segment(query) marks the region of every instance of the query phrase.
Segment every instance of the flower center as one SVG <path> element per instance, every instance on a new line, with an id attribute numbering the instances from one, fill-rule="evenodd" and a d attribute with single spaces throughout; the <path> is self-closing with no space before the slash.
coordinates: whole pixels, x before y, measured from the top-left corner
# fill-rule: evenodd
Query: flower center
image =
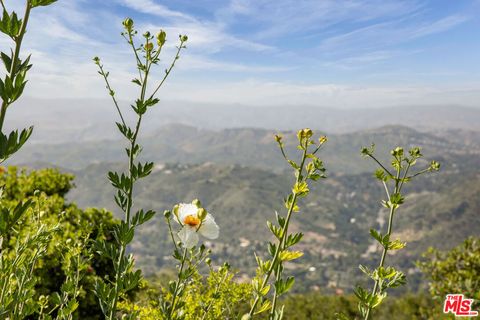
<path id="1" fill-rule="evenodd" d="M 189 215 L 185 217 L 184 221 L 183 221 L 185 225 L 188 225 L 192 227 L 197 227 L 201 222 L 199 218 L 195 216 L 191 215 Z"/>

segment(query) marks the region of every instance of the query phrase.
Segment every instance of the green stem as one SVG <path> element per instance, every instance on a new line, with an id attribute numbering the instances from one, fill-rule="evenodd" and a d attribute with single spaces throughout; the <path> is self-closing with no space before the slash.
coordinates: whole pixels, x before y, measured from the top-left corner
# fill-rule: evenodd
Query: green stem
<path id="1" fill-rule="evenodd" d="M 387 235 L 389 239 L 392 233 L 393 225 L 393 218 L 395 213 L 396 207 L 392 205 L 390 211 L 387 230 Z M 384 265 L 387 253 L 388 253 L 388 245 L 384 245 L 382 254 L 380 262 L 378 268 L 382 268 Z M 400 173 L 401 168 L 398 168 L 395 180 L 394 194 L 398 193 L 400 187 L 399 183 Z M 380 279 L 376 279 L 372 292 L 372 296 L 375 296 L 379 288 Z M 372 309 L 369 305 L 364 319 L 369 320 L 370 318 L 370 314 Z M 388 196 L 388 200 L 390 200 L 390 196 Z"/>
<path id="2" fill-rule="evenodd" d="M 371 154 L 368 154 L 368 156 L 374 160 L 390 177 L 394 177 L 394 175 L 384 166 L 383 165 L 379 160 L 378 162 L 378 159 Z"/>
<path id="3" fill-rule="evenodd" d="M 278 260 L 280 252 L 283 250 L 283 245 L 285 240 L 287 236 L 289 223 L 296 203 L 297 198 L 297 194 L 294 192 L 292 201 L 288 210 L 287 215 L 285 222 L 285 226 L 280 240 L 275 252 L 271 265 L 263 279 L 260 289 L 261 290 L 266 286 L 274 269 L 277 265 L 281 263 Z M 307 153 L 308 145 L 306 145 L 303 153 L 302 160 L 301 164 L 298 170 L 298 174 L 296 179 L 296 183 L 300 183 L 300 180 L 306 158 Z M 260 299 L 261 298 L 257 295 L 253 303 L 249 312 L 250 317 L 253 317 L 255 310 Z M 276 303 L 276 291 L 275 293 L 273 302 Z M 274 310 L 274 306 L 272 303 L 272 310 Z"/>
<path id="4" fill-rule="evenodd" d="M 181 41 L 179 47 L 178 45 L 177 51 L 175 57 L 170 66 L 169 69 L 166 70 L 164 77 L 153 92 L 150 96 L 149 99 L 151 99 L 155 96 L 159 89 L 160 89 L 175 65 L 176 61 L 179 59 L 180 55 L 179 55 L 182 48 L 184 48 L 184 41 Z"/>
<path id="5" fill-rule="evenodd" d="M 104 79 L 105 83 L 110 95 L 111 96 L 118 113 L 121 119 L 123 125 L 126 126 L 126 123 L 124 119 L 118 103 L 115 97 L 114 91 L 111 87 L 110 83 L 109 83 L 107 75 L 104 71 L 103 67 L 99 62 L 98 66 L 100 70 L 100 73 Z"/>
<path id="6" fill-rule="evenodd" d="M 181 284 L 183 269 L 184 269 L 187 252 L 187 248 L 185 248 L 184 251 L 182 258 L 181 265 L 178 274 L 178 279 L 174 293 L 172 297 L 172 304 L 168 312 L 167 319 L 167 320 L 171 320 L 174 313 L 177 301 L 178 292 Z"/>
<path id="7" fill-rule="evenodd" d="M 18 34 L 15 38 L 15 50 L 12 58 L 11 67 L 8 75 L 11 79 L 13 83 L 13 81 L 16 73 L 17 63 L 19 59 L 20 51 L 24 35 L 25 34 L 31 9 L 31 5 L 29 0 L 27 0 L 26 5 L 24 17 Z M 9 105 L 9 101 L 8 100 L 3 100 L 0 112 L 0 132 L 2 132 L 5 117 L 7 109 Z M 3 0 L 2 3 L 3 6 Z"/>

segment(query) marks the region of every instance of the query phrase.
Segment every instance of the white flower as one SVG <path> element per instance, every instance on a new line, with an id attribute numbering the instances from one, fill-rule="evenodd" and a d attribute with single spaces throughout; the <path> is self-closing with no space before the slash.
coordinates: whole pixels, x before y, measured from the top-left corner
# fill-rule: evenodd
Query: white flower
<path id="1" fill-rule="evenodd" d="M 191 248 L 197 244 L 199 240 L 198 233 L 209 239 L 216 239 L 219 235 L 219 228 L 214 219 L 208 212 L 202 221 L 199 215 L 200 210 L 195 204 L 179 204 L 176 216 L 178 224 L 182 225 L 182 229 L 178 232 L 178 236 L 186 248 Z"/>

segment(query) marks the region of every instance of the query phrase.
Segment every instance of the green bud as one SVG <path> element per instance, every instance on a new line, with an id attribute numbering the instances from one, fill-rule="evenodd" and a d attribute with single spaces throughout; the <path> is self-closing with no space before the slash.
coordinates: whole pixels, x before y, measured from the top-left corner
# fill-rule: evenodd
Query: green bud
<path id="1" fill-rule="evenodd" d="M 153 49 L 153 43 L 149 42 L 145 44 L 145 47 L 146 51 L 152 51 Z"/>
<path id="2" fill-rule="evenodd" d="M 409 152 L 411 156 L 417 158 L 422 156 L 421 152 L 419 147 L 415 147 L 411 149 L 410 148 Z"/>
<path id="3" fill-rule="evenodd" d="M 194 199 L 192 202 L 193 205 L 197 206 L 197 208 L 201 208 L 201 203 L 199 199 Z"/>
<path id="4" fill-rule="evenodd" d="M 319 143 L 322 144 L 323 144 L 328 141 L 328 138 L 325 136 L 321 136 L 319 139 Z"/>
<path id="5" fill-rule="evenodd" d="M 132 31 L 134 25 L 134 21 L 130 18 L 126 18 L 123 22 L 124 23 L 122 23 L 126 30 L 128 31 Z"/>
<path id="6" fill-rule="evenodd" d="M 440 163 L 436 161 L 432 161 L 430 165 L 430 170 L 433 171 L 439 171 L 440 167 Z"/>
<path id="7" fill-rule="evenodd" d="M 174 214 L 177 218 L 178 220 L 178 214 L 179 206 L 178 204 L 173 207 L 173 212 Z"/>
<path id="8" fill-rule="evenodd" d="M 305 129 L 303 129 L 304 134 L 305 138 L 311 138 L 313 135 L 313 131 L 311 129 L 307 128 Z"/>
<path id="9" fill-rule="evenodd" d="M 166 219 L 170 219 L 171 218 L 172 212 L 169 210 L 165 210 L 164 212 L 164 216 Z"/>
<path id="10" fill-rule="evenodd" d="M 244 314 L 241 319 L 242 320 L 250 320 L 253 318 L 248 314 Z"/>
<path id="11" fill-rule="evenodd" d="M 157 35 L 156 40 L 157 38 L 157 44 L 161 47 L 165 44 L 166 40 L 166 32 L 162 30 L 160 30 L 160 31 Z"/>
<path id="12" fill-rule="evenodd" d="M 312 137 L 313 133 L 313 131 L 311 129 L 307 128 L 300 130 L 297 132 L 297 136 L 298 140 L 302 143 L 305 139 L 310 139 Z"/>
<path id="13" fill-rule="evenodd" d="M 399 147 L 395 148 L 395 149 L 391 151 L 392 156 L 397 157 L 402 157 L 404 152 L 403 148 Z"/>
<path id="14" fill-rule="evenodd" d="M 186 35 L 179 35 L 179 37 L 181 42 L 186 42 L 188 40 L 188 36 Z"/>
<path id="15" fill-rule="evenodd" d="M 96 65 L 100 64 L 100 58 L 97 56 L 93 58 L 93 61 L 96 63 L 94 64 L 98 64 Z"/>
<path id="16" fill-rule="evenodd" d="M 205 219 L 208 213 L 206 212 L 208 211 L 203 208 L 199 208 L 197 214 L 198 218 L 202 221 Z"/>
<path id="17" fill-rule="evenodd" d="M 274 137 L 276 141 L 276 142 L 281 143 L 282 142 L 282 138 L 284 138 L 280 135 L 277 135 L 277 133 Z"/>
<path id="18" fill-rule="evenodd" d="M 209 265 L 211 264 L 211 258 L 206 258 L 205 261 L 206 264 Z"/>
<path id="19" fill-rule="evenodd" d="M 146 38 L 150 38 L 151 34 L 149 31 L 147 31 L 142 35 Z"/>

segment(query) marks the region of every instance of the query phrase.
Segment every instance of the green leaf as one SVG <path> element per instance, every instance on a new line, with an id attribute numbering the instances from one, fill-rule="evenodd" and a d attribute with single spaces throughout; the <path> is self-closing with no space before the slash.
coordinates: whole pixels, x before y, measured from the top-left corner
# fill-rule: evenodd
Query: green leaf
<path id="1" fill-rule="evenodd" d="M 47 6 L 57 1 L 58 0 L 30 0 L 31 2 L 32 8 L 40 6 Z"/>
<path id="2" fill-rule="evenodd" d="M 303 256 L 303 252 L 299 251 L 291 251 L 285 250 L 280 253 L 279 257 L 281 261 L 289 261 L 297 259 Z"/>
<path id="3" fill-rule="evenodd" d="M 388 249 L 391 250 L 398 250 L 404 248 L 406 246 L 406 242 L 402 242 L 398 239 L 391 241 L 388 243 Z"/>
<path id="4" fill-rule="evenodd" d="M 285 244 L 285 248 L 291 247 L 299 242 L 300 242 L 303 237 L 303 233 L 298 233 L 294 234 L 289 234 L 287 237 Z"/>
<path id="5" fill-rule="evenodd" d="M 254 314 L 256 315 L 264 312 L 269 310 L 271 307 L 271 302 L 269 300 L 265 300 L 262 304 Z"/>

